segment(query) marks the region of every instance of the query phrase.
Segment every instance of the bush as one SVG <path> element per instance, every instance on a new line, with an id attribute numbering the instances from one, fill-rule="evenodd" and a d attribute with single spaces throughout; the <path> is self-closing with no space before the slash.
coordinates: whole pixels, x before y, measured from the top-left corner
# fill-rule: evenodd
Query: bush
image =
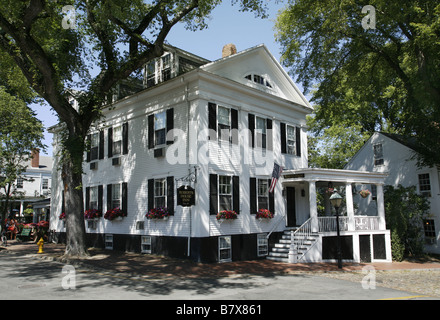
<path id="1" fill-rule="evenodd" d="M 404 256 L 405 248 L 401 241 L 400 242 L 400 238 L 398 234 L 394 229 L 392 232 L 391 230 L 391 241 L 392 259 L 393 261 L 397 261 L 399 262 L 403 260 Z"/>

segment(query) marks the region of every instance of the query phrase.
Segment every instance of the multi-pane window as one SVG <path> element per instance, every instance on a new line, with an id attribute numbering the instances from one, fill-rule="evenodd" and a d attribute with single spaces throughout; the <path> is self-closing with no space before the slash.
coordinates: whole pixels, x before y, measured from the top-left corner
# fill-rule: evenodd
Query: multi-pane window
<path id="1" fill-rule="evenodd" d="M 258 205 L 258 210 L 263 209 L 269 209 L 269 199 L 268 184 L 268 180 L 266 179 L 258 179 L 257 181 L 257 185 Z"/>
<path id="2" fill-rule="evenodd" d="M 153 86 L 157 83 L 159 83 L 170 79 L 172 72 L 171 73 L 172 58 L 171 54 L 167 54 L 159 58 L 149 62 L 146 66 L 146 77 L 147 87 Z"/>
<path id="3" fill-rule="evenodd" d="M 232 210 L 232 180 L 230 176 L 219 176 L 219 207 L 220 211 L 227 210 Z"/>
<path id="4" fill-rule="evenodd" d="M 424 231 L 425 237 L 430 238 L 435 238 L 436 236 L 434 221 L 433 219 L 425 219 L 424 222 Z"/>
<path id="5" fill-rule="evenodd" d="M 90 187 L 90 193 L 89 208 L 92 209 L 98 209 L 98 187 L 96 186 L 94 187 Z"/>
<path id="6" fill-rule="evenodd" d="M 16 188 L 19 189 L 23 188 L 23 180 L 24 182 L 23 178 L 19 177 L 18 177 L 16 181 Z"/>
<path id="7" fill-rule="evenodd" d="M 287 125 L 286 128 L 286 132 L 287 138 L 286 136 L 287 146 L 287 153 L 292 155 L 296 155 L 296 132 L 295 127 Z"/>
<path id="8" fill-rule="evenodd" d="M 220 262 L 224 262 L 231 261 L 232 259 L 231 237 L 232 236 L 220 236 L 219 239 L 219 260 Z"/>
<path id="9" fill-rule="evenodd" d="M 266 149 L 266 137 L 267 133 L 266 128 L 267 130 L 266 123 L 266 119 L 258 117 L 256 117 L 256 146 L 261 148 Z"/>
<path id="10" fill-rule="evenodd" d="M 383 148 L 382 144 L 376 144 L 373 146 L 374 158 L 374 165 L 377 166 L 382 165 L 384 164 L 383 153 Z"/>
<path id="11" fill-rule="evenodd" d="M 96 160 L 99 158 L 99 133 L 95 133 L 91 135 L 91 140 L 90 155 L 90 159 L 91 161 Z"/>
<path id="12" fill-rule="evenodd" d="M 272 88 L 272 86 L 269 81 L 262 76 L 261 75 L 253 74 L 255 75 L 250 74 L 246 76 L 245 77 L 245 78 L 258 84 Z"/>
<path id="13" fill-rule="evenodd" d="M 166 180 L 165 178 L 163 179 L 155 179 L 154 182 L 154 206 L 155 208 L 162 207 L 166 207 Z"/>
<path id="14" fill-rule="evenodd" d="M 230 113 L 230 109 L 224 107 L 218 106 L 218 139 L 220 140 L 224 140 L 229 141 L 231 125 Z"/>
<path id="15" fill-rule="evenodd" d="M 113 142 L 112 147 L 113 155 L 120 155 L 122 150 L 122 126 L 118 126 L 113 128 L 113 135 L 112 140 Z"/>
<path id="16" fill-rule="evenodd" d="M 155 74 L 156 68 L 156 60 L 153 60 L 148 63 L 146 67 L 147 81 L 147 87 L 150 87 L 155 85 L 156 81 L 156 72 Z"/>
<path id="17" fill-rule="evenodd" d="M 43 190 L 47 190 L 48 188 L 48 180 L 47 178 L 43 178 L 42 181 L 42 188 Z"/>
<path id="18" fill-rule="evenodd" d="M 166 143 L 166 112 L 164 111 L 154 115 L 154 121 L 155 141 L 155 145 L 162 145 Z"/>
<path id="19" fill-rule="evenodd" d="M 421 194 L 427 196 L 427 197 L 431 197 L 431 193 L 430 178 L 429 173 L 425 173 L 427 174 L 420 174 L 418 175 L 419 181 L 419 189 Z"/>
<path id="20" fill-rule="evenodd" d="M 105 249 L 112 250 L 113 250 L 113 234 L 105 234 Z"/>
<path id="21" fill-rule="evenodd" d="M 257 254 L 259 257 L 262 256 L 266 256 L 268 253 L 268 242 L 267 235 L 265 234 L 258 234 L 257 237 Z"/>
<path id="22" fill-rule="evenodd" d="M 141 252 L 144 253 L 152 253 L 151 244 L 151 236 L 141 236 Z"/>
<path id="23" fill-rule="evenodd" d="M 112 208 L 121 208 L 121 185 L 119 184 L 113 184 L 112 187 L 112 197 L 111 202 Z"/>
<path id="24" fill-rule="evenodd" d="M 165 81 L 170 79 L 171 77 L 171 54 L 167 54 L 161 58 L 161 81 Z"/>

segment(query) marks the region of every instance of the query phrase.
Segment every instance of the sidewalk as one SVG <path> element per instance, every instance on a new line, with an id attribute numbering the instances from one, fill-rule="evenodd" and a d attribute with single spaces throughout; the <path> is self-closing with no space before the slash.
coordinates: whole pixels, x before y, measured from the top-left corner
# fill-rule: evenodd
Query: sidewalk
<path id="1" fill-rule="evenodd" d="M 181 259 L 176 259 L 159 256 L 134 253 L 127 253 L 93 248 L 89 250 L 90 257 L 66 261 L 63 257 L 65 245 L 61 244 L 45 243 L 43 254 L 37 254 L 38 246 L 31 242 L 23 242 L 9 241 L 7 248 L 0 247 L 0 259 L 8 254 L 15 254 L 28 256 L 36 258 L 59 261 L 87 268 L 97 269 L 102 271 L 157 279 L 172 278 L 213 278 L 244 275 L 272 275 L 291 274 L 309 272 L 326 272 L 359 271 L 367 265 L 374 267 L 376 271 L 401 270 L 440 269 L 440 260 L 434 260 L 423 262 L 413 262 L 371 263 L 343 263 L 343 270 L 338 269 L 336 263 L 307 263 L 289 264 L 267 260 L 245 261 L 222 263 L 203 264 Z"/>

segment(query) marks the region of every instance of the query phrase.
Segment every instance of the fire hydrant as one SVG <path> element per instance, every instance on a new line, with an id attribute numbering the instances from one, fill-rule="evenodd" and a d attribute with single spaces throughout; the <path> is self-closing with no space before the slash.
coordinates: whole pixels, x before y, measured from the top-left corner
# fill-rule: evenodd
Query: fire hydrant
<path id="1" fill-rule="evenodd" d="M 44 253 L 43 249 L 44 243 L 44 241 L 41 237 L 40 239 L 37 243 L 38 247 L 39 247 L 38 254 Z"/>

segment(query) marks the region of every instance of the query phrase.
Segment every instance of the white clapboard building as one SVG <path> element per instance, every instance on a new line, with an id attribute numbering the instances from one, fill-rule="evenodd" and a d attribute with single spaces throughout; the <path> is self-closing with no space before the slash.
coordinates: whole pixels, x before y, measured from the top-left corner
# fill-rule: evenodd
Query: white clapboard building
<path id="1" fill-rule="evenodd" d="M 418 193 L 426 196 L 430 205 L 429 215 L 424 218 L 423 222 L 425 242 L 425 251 L 433 253 L 440 253 L 440 188 L 440 168 L 436 166 L 418 166 L 416 157 L 417 141 L 415 138 L 408 140 L 399 135 L 380 132 L 375 132 L 367 141 L 346 166 L 347 169 L 356 170 L 365 170 L 377 172 L 388 172 L 389 174 L 385 181 L 385 185 L 390 185 L 396 187 L 400 185 L 407 187 L 415 187 Z"/>
<path id="2" fill-rule="evenodd" d="M 83 187 L 85 203 L 84 210 L 97 209 L 104 215 L 109 210 L 120 207 L 125 217 L 112 220 L 102 217 L 88 221 L 86 225 L 89 244 L 110 249 L 159 254 L 208 262 L 269 258 L 284 261 L 335 261 L 336 225 L 331 209 L 318 213 L 317 192 L 330 183 L 347 194 L 340 222 L 343 247 L 343 259 L 352 261 L 369 260 L 390 260 L 389 231 L 385 230 L 382 189 L 385 174 L 338 170 L 308 169 L 306 115 L 312 113 L 312 107 L 285 71 L 263 44 L 237 53 L 234 45 L 226 45 L 221 59 L 212 62 L 168 45 L 164 55 L 145 66 L 144 89 L 116 101 L 104 111 L 104 119 L 99 121 L 90 132 L 91 149 L 85 156 Z M 352 185 L 370 182 L 378 185 L 377 216 L 355 215 L 353 208 Z M 55 170 L 52 185 L 52 213 L 51 226 L 61 242 L 65 236 L 64 223 L 59 217 L 64 207 L 60 174 Z M 273 191 L 269 192 L 275 162 L 284 170 Z M 162 212 L 164 206 L 168 216 L 164 219 L 147 217 L 147 213 Z M 54 126 L 55 148 L 58 137 Z"/>

